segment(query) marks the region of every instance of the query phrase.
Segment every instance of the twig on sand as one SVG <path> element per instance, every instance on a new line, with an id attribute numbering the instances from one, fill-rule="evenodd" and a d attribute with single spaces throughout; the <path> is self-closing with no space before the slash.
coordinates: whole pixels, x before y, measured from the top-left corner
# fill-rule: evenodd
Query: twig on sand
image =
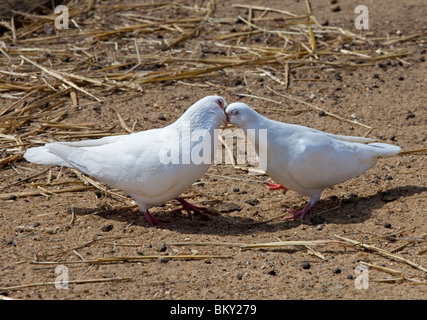
<path id="1" fill-rule="evenodd" d="M 71 284 L 76 284 L 95 283 L 105 282 L 120 281 L 132 281 L 133 279 L 134 278 L 126 277 L 117 277 L 115 278 L 106 278 L 98 279 L 76 280 L 69 280 L 68 283 Z M 11 290 L 17 290 L 25 288 L 34 287 L 57 285 L 57 282 L 41 282 L 39 283 L 32 283 L 21 285 L 5 287 L 1 287 L 0 290 L 4 291 Z"/>
<path id="2" fill-rule="evenodd" d="M 157 255 L 155 256 L 132 256 L 110 257 L 100 258 L 88 260 L 64 261 L 32 261 L 31 264 L 55 265 L 68 264 L 80 264 L 84 263 L 91 264 L 114 263 L 119 262 L 124 262 L 146 260 L 167 259 L 169 260 L 176 259 L 194 260 L 205 259 L 228 259 L 232 256 L 218 255 Z"/>
<path id="3" fill-rule="evenodd" d="M 337 238 L 341 240 L 352 244 L 356 247 L 360 247 L 371 251 L 379 253 L 379 254 L 407 264 L 411 266 L 424 272 L 427 272 L 427 269 L 415 262 L 409 260 L 385 250 L 372 245 L 357 241 L 351 239 L 336 235 L 333 235 Z"/>
<path id="4" fill-rule="evenodd" d="M 82 92 L 87 95 L 93 98 L 99 102 L 101 101 L 100 99 L 96 97 L 92 94 L 85 90 L 86 89 L 81 88 L 72 82 L 66 79 L 61 75 L 58 73 L 48 69 L 29 59 L 22 55 L 20 55 L 21 58 L 37 67 L 38 68 L 56 78 L 69 85 L 75 89 Z"/>
<path id="5" fill-rule="evenodd" d="M 362 126 L 369 129 L 368 134 L 372 129 L 373 128 L 369 126 L 354 120 L 347 119 L 335 114 L 325 110 L 324 109 L 312 104 L 300 99 L 291 96 L 286 94 L 280 93 L 273 89 L 269 87 L 267 87 L 268 89 L 276 94 L 291 100 L 296 101 L 300 103 L 302 103 L 312 108 L 323 112 L 327 115 L 333 117 L 337 119 L 361 126 Z"/>

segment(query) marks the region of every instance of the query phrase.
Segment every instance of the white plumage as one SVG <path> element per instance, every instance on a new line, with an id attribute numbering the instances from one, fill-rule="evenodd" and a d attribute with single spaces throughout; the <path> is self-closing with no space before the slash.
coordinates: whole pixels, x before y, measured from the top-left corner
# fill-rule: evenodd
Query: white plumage
<path id="1" fill-rule="evenodd" d="M 267 145 L 266 160 L 264 164 L 266 173 L 281 185 L 272 185 L 272 190 L 279 189 L 289 189 L 309 198 L 308 204 L 300 211 L 289 210 L 293 215 L 285 219 L 293 219 L 300 215 L 301 219 L 320 198 L 322 191 L 326 188 L 360 175 L 371 168 L 376 164 L 378 157 L 392 157 L 400 152 L 400 147 L 382 143 L 377 143 L 372 139 L 359 137 L 336 135 L 297 125 L 287 124 L 269 119 L 261 115 L 244 103 L 232 103 L 227 107 L 226 112 L 229 122 L 242 129 L 267 129 Z M 259 147 L 258 135 L 255 135 L 255 141 L 251 141 L 255 146 L 257 151 Z M 254 137 L 248 136 L 249 140 Z"/>
<path id="2" fill-rule="evenodd" d="M 111 136 L 99 139 L 76 142 L 56 142 L 28 149 L 23 157 L 28 161 L 40 164 L 64 166 L 74 168 L 114 188 L 123 190 L 137 202 L 140 210 L 144 212 L 147 220 L 152 226 L 159 223 L 150 215 L 148 207 L 173 199 L 178 199 L 192 219 L 191 211 L 205 214 L 203 208 L 196 207 L 179 197 L 189 186 L 200 178 L 208 170 L 214 155 L 213 149 L 215 136 L 213 131 L 226 123 L 226 117 L 224 111 L 227 105 L 223 97 L 217 96 L 207 96 L 194 104 L 175 122 L 163 128 L 148 130 L 127 135 Z M 196 149 L 202 153 L 206 153 L 208 160 L 200 163 L 188 156 Z M 200 133 L 204 134 L 205 141 L 201 149 L 201 143 L 197 138 Z"/>

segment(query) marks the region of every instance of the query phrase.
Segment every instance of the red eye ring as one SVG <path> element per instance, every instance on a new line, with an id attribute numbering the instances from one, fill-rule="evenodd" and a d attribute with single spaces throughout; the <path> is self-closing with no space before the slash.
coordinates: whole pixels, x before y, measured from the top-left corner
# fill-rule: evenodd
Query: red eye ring
<path id="1" fill-rule="evenodd" d="M 224 109 L 224 103 L 222 99 L 218 99 L 217 102 L 221 109 Z"/>

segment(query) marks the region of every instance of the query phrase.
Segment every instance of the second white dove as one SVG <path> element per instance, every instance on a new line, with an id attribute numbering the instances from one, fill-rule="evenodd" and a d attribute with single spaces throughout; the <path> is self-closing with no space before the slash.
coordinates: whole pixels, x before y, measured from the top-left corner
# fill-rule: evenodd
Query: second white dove
<path id="1" fill-rule="evenodd" d="M 297 125 L 287 124 L 269 119 L 261 115 L 244 103 L 232 103 L 227 107 L 226 112 L 229 122 L 245 130 L 252 129 L 256 131 L 267 130 L 267 146 L 260 146 L 258 135 L 249 135 L 247 139 L 252 139 L 256 149 L 262 148 L 266 151 L 260 161 L 260 165 L 272 179 L 280 184 L 274 185 L 272 189 L 289 189 L 309 198 L 309 202 L 302 210 L 296 211 L 288 209 L 293 215 L 284 219 L 291 219 L 304 216 L 320 198 L 322 191 L 326 188 L 353 178 L 362 174 L 374 166 L 379 157 L 390 157 L 400 153 L 401 147 L 383 143 L 375 143 L 373 139 L 359 137 L 336 135 Z"/>

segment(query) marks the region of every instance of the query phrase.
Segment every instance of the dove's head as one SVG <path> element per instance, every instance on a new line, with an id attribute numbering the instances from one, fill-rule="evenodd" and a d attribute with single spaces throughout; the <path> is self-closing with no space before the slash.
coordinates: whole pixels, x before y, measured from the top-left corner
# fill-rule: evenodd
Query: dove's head
<path id="1" fill-rule="evenodd" d="M 227 104 L 224 98 L 220 96 L 206 96 L 198 101 L 186 111 L 186 118 L 190 118 L 191 120 L 195 122 L 195 125 L 205 123 L 209 126 L 213 125 L 213 127 L 218 128 L 222 125 L 227 126 L 227 119 L 225 111 Z"/>
<path id="2" fill-rule="evenodd" d="M 228 122 L 240 128 L 248 128 L 252 123 L 258 119 L 259 114 L 249 106 L 243 103 L 232 103 L 226 108 L 225 112 L 228 119 Z"/>
<path id="3" fill-rule="evenodd" d="M 214 119 L 216 119 L 218 124 L 220 125 L 224 125 L 224 127 L 227 127 L 227 118 L 225 112 L 226 107 L 227 109 L 227 104 L 224 98 L 219 96 L 208 96 L 201 100 L 207 99 L 206 103 L 208 107 L 207 107 L 209 111 L 207 112 L 215 114 L 214 115 Z"/>

